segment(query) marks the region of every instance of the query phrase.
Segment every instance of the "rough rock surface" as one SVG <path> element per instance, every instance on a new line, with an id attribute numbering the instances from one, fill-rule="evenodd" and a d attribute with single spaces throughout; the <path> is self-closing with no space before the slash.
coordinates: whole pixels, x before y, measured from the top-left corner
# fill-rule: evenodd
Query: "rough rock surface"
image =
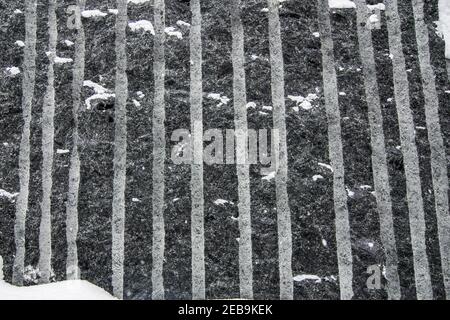
<path id="1" fill-rule="evenodd" d="M 295 111 L 295 102 L 287 99 L 288 190 L 292 219 L 293 249 L 293 275 L 317 275 L 323 280 L 294 281 L 294 299 L 338 299 L 339 292 L 334 223 L 332 172 L 317 163 L 329 163 L 326 118 L 323 96 L 320 38 L 314 36 L 318 29 L 315 1 L 286 0 L 280 10 L 285 69 L 286 95 L 304 95 L 316 92 L 319 97 L 312 109 Z M 356 29 L 356 12 L 351 9 L 334 9 L 331 13 L 339 91 L 344 92 L 339 98 L 344 149 L 345 183 L 347 187 L 354 265 L 354 290 L 356 299 L 387 298 L 384 290 L 369 290 L 366 285 L 368 265 L 384 264 L 375 199 L 370 189 L 360 186 L 372 186 L 370 137 Z M 153 37 L 150 33 L 127 29 L 129 93 L 128 110 L 128 149 L 126 193 L 125 278 L 125 299 L 151 299 L 152 179 Z M 80 112 L 81 191 L 79 201 L 79 236 L 78 243 L 81 277 L 111 292 L 111 232 L 114 131 L 114 99 L 93 102 L 92 109 Z M 236 167 L 232 165 L 204 166 L 206 285 L 206 298 L 239 297 L 238 237 L 237 206 L 238 201 Z M 24 11 L 22 0 L 0 0 L 0 188 L 12 193 L 18 192 L 18 159 L 21 130 L 21 75 L 10 75 L 6 68 L 22 66 L 22 48 L 15 41 L 24 39 L 24 16 L 14 10 Z M 399 260 L 399 269 L 403 299 L 415 298 L 415 290 L 404 172 L 393 93 L 391 60 L 389 56 L 386 25 L 382 20 L 382 28 L 373 32 L 384 124 Z M 191 299 L 190 166 L 173 164 L 169 159 L 173 143 L 167 143 L 165 208 L 166 250 L 164 269 L 165 297 L 169 299 Z M 399 1 L 412 108 L 416 127 L 427 228 L 427 246 L 435 299 L 444 298 L 431 177 L 426 127 L 412 12 L 410 1 Z M 258 299 L 278 299 L 279 291 L 275 182 L 261 179 L 258 165 L 250 168 L 252 203 L 254 297 Z M 249 128 L 271 128 L 272 112 L 261 108 L 271 105 L 268 23 L 265 0 L 245 1 L 243 17 L 244 21 L 248 102 L 254 101 L 258 107 L 248 109 Z M 167 142 L 175 128 L 190 128 L 189 107 L 189 27 L 176 25 L 179 20 L 190 22 L 189 0 L 166 0 L 167 24 L 181 32 L 183 38 L 169 34 L 166 49 L 166 122 Z M 33 108 L 30 195 L 26 229 L 26 266 L 38 266 L 41 188 L 41 121 L 46 82 L 47 56 L 47 1 L 38 1 L 37 85 Z M 230 21 L 227 1 L 204 0 L 202 4 L 203 24 L 204 91 L 232 98 L 232 73 Z M 86 9 L 100 9 L 106 16 L 83 18 L 86 35 L 86 78 L 113 91 L 115 74 L 114 33 L 115 15 L 107 10 L 116 8 L 115 1 L 87 0 Z M 65 280 L 66 247 L 65 230 L 65 204 L 68 187 L 69 153 L 55 153 L 52 197 L 53 279 L 59 281 Z M 437 21 L 437 0 L 427 0 L 425 9 L 430 32 L 430 45 L 440 101 L 441 124 L 448 153 L 450 128 L 450 96 L 443 41 L 435 32 L 433 21 Z M 72 63 L 55 65 L 56 112 L 55 119 L 55 149 L 71 150 L 71 97 Z M 4 259 L 6 281 L 11 281 L 14 250 L 15 199 L 1 196 L 0 201 L 0 254 Z M 216 100 L 204 98 L 204 128 L 234 128 L 234 113 L 232 101 L 219 107 Z M 67 9 L 74 1 L 58 1 L 58 57 L 73 58 L 73 46 L 68 46 L 65 40 L 74 41 L 74 32 L 67 27 Z M 153 20 L 152 1 L 129 5 L 129 21 Z M 94 93 L 86 86 L 83 91 L 85 100 Z M 216 205 L 216 199 L 227 199 L 228 203 Z M 28 284 L 33 284 L 33 276 L 29 276 Z"/>

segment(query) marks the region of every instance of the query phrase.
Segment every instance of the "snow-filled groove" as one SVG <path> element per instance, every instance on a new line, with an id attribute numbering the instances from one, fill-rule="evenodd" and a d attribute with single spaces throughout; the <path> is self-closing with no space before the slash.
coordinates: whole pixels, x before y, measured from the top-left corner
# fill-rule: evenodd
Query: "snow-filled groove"
<path id="1" fill-rule="evenodd" d="M 372 158 L 372 168 L 377 204 L 378 213 L 380 217 L 380 236 L 384 247 L 384 251 L 386 259 L 386 265 L 387 291 L 389 299 L 398 300 L 401 298 L 401 290 L 398 269 L 398 258 L 392 210 L 391 187 L 390 185 L 383 127 L 383 121 L 376 70 L 372 40 L 372 31 L 365 26 L 368 18 L 366 0 L 356 0 L 357 12 L 357 21 L 359 49 L 364 71 L 365 97 L 368 105 L 369 123 L 371 134 Z"/>
<path id="2" fill-rule="evenodd" d="M 85 71 L 85 56 L 86 52 L 85 45 L 86 40 L 83 23 L 81 19 L 80 12 L 84 11 L 86 0 L 77 0 L 76 23 L 77 28 L 76 33 L 72 88 L 72 98 L 73 102 L 72 109 L 73 122 L 72 141 L 72 147 L 70 159 L 69 178 L 69 182 L 66 209 L 66 225 L 67 251 L 66 274 L 68 280 L 76 280 L 80 279 L 79 269 L 77 239 L 78 239 L 79 222 L 78 203 L 80 187 L 80 166 L 79 143 L 79 111 L 82 105 L 82 93 Z"/>
<path id="3" fill-rule="evenodd" d="M 19 164 L 19 170 L 20 190 L 16 204 L 16 218 L 14 231 L 16 250 L 14 262 L 12 283 L 16 285 L 23 285 L 24 264 L 25 256 L 25 224 L 28 207 L 29 195 L 30 165 L 30 126 L 32 114 L 32 108 L 35 89 L 36 63 L 36 35 L 37 5 L 36 0 L 25 0 L 25 37 L 24 60 L 23 64 L 24 74 L 22 85 L 22 105 L 23 113 L 22 115 L 24 123 L 20 145 Z"/>
<path id="4" fill-rule="evenodd" d="M 317 6 L 319 25 L 319 31 L 321 35 L 321 46 L 325 104 L 328 122 L 328 134 L 329 154 L 332 170 L 333 168 L 333 189 L 335 220 L 336 235 L 339 277 L 340 295 L 342 300 L 349 300 L 353 298 L 353 263 L 350 232 L 349 217 L 347 203 L 347 194 L 344 183 L 344 169 L 341 130 L 341 118 L 339 109 L 338 98 L 337 78 L 334 59 L 334 47 L 327 0 L 318 0 L 318 6 Z"/>
<path id="5" fill-rule="evenodd" d="M 411 233 L 411 238 L 414 260 L 415 282 L 416 282 L 417 298 L 422 299 L 429 300 L 433 298 L 428 258 L 426 250 L 425 237 L 425 231 L 426 231 L 419 165 L 418 154 L 415 138 L 414 120 L 410 106 L 409 86 L 402 43 L 401 21 L 398 11 L 398 4 L 397 0 L 386 0 L 386 5 L 387 25 L 389 37 L 389 48 L 391 53 L 394 78 L 394 86 L 396 106 L 398 117 L 401 142 L 401 146 L 404 158 L 408 205 Z"/>
<path id="6" fill-rule="evenodd" d="M 47 86 L 43 104 L 42 127 L 42 152 L 43 156 L 42 171 L 42 190 L 41 217 L 39 235 L 39 267 L 41 274 L 40 283 L 45 284 L 50 282 L 52 249 L 51 240 L 51 197 L 53 181 L 54 138 L 55 94 L 55 73 L 54 69 L 58 34 L 57 29 L 56 6 L 56 0 L 50 0 L 48 8 L 48 20 L 49 43 L 48 42 L 49 61 L 47 73 Z"/>
<path id="7" fill-rule="evenodd" d="M 275 130 L 278 130 L 279 135 L 279 139 L 272 139 L 275 144 L 275 166 L 277 167 L 276 182 L 276 194 L 278 239 L 279 263 L 280 283 L 280 299 L 289 300 L 293 299 L 292 251 L 291 211 L 290 210 L 287 189 L 288 160 L 285 115 L 285 89 L 284 68 L 280 21 L 279 17 L 278 0 L 268 0 L 269 13 L 269 40 L 271 68 L 271 79 L 272 101 L 274 109 L 273 124 Z"/>
<path id="8" fill-rule="evenodd" d="M 424 4 L 423 0 L 413 0 L 413 13 L 415 21 L 416 36 L 418 49 L 418 55 L 422 79 L 422 83 L 425 101 L 425 114 L 431 153 L 431 165 L 432 177 L 435 201 L 435 207 L 437 219 L 443 281 L 447 299 L 450 299 L 450 223 L 449 200 L 448 196 L 449 186 L 446 152 L 440 123 L 438 94 L 436 88 L 435 75 L 431 64 L 428 29 L 424 20 Z"/>

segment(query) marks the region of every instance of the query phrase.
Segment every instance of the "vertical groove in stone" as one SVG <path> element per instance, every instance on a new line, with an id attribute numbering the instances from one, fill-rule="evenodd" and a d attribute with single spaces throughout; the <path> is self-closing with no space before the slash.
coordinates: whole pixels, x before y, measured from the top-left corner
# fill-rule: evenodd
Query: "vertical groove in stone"
<path id="1" fill-rule="evenodd" d="M 422 83 L 425 102 L 425 110 L 426 122 L 431 153 L 430 157 L 435 203 L 435 207 L 437 219 L 439 243 L 443 277 L 446 298 L 450 300 L 450 217 L 448 201 L 448 194 L 449 184 L 447 166 L 447 158 L 441 128 L 439 116 L 439 101 L 436 87 L 435 76 L 431 63 L 428 28 L 424 20 L 424 0 L 412 0 L 415 25 L 415 30 L 418 49 L 418 55 L 422 79 Z"/>
<path id="2" fill-rule="evenodd" d="M 125 217 L 125 194 L 126 172 L 127 142 L 127 123 L 126 106 L 128 95 L 128 81 L 126 71 L 127 67 L 126 46 L 126 28 L 128 23 L 127 10 L 127 0 L 117 0 L 118 14 L 116 20 L 116 39 L 115 43 L 116 59 L 116 77 L 115 92 L 116 96 L 114 118 L 115 118 L 114 165 L 113 199 L 112 214 L 112 268 L 113 272 L 112 281 L 114 296 L 120 299 L 123 299 L 124 241 Z"/>
<path id="3" fill-rule="evenodd" d="M 387 283 L 386 288 L 389 299 L 398 300 L 401 298 L 401 291 L 398 270 L 398 257 L 396 245 L 392 208 L 391 190 L 386 157 L 385 142 L 383 127 L 383 119 L 382 115 L 374 54 L 371 31 L 366 24 L 369 17 L 366 0 L 356 0 L 357 12 L 357 21 L 359 50 L 364 73 L 364 81 L 371 137 L 372 159 L 372 167 L 375 193 L 377 202 L 377 208 L 380 219 L 380 235 L 384 250 L 386 262 L 386 275 Z"/>
<path id="4" fill-rule="evenodd" d="M 49 63 L 47 73 L 47 86 L 43 105 L 41 129 L 42 127 L 42 154 L 43 158 L 42 165 L 42 190 L 41 217 L 39 239 L 39 249 L 40 255 L 39 257 L 40 283 L 49 283 L 51 274 L 51 258 L 52 254 L 51 245 L 51 203 L 52 181 L 54 150 L 54 117 L 55 113 L 54 60 L 56 56 L 57 35 L 56 0 L 49 0 L 48 5 L 48 25 L 49 39 L 48 54 Z"/>
<path id="5" fill-rule="evenodd" d="M 280 286 L 280 299 L 289 300 L 293 299 L 292 253 L 292 241 L 291 218 L 287 188 L 287 176 L 288 172 L 285 109 L 284 68 L 280 22 L 279 15 L 279 0 L 268 0 L 269 13 L 269 39 L 271 66 L 271 83 L 272 93 L 274 130 L 278 130 L 279 136 L 279 142 L 275 138 L 273 142 L 279 145 L 279 152 L 276 156 L 279 165 L 276 175 L 276 194 L 279 258 Z"/>
<path id="6" fill-rule="evenodd" d="M 13 273 L 13 277 L 12 281 L 14 285 L 22 286 L 23 282 L 25 251 L 25 224 L 28 208 L 30 169 L 30 125 L 32 114 L 32 107 L 34 94 L 36 66 L 36 0 L 25 0 L 25 39 L 22 88 L 22 110 L 23 124 L 19 155 L 19 169 L 20 191 L 16 203 L 16 219 L 14 229 L 16 251 L 14 259 Z"/>
<path id="7" fill-rule="evenodd" d="M 79 142 L 79 134 L 78 130 L 79 122 L 79 118 L 78 114 L 82 101 L 82 91 L 85 69 L 85 35 L 80 13 L 84 11 L 86 0 L 77 0 L 77 4 L 78 8 L 76 12 L 76 17 L 77 33 L 75 43 L 75 49 L 73 73 L 72 88 L 72 98 L 73 102 L 72 109 L 73 118 L 72 141 L 72 150 L 70 159 L 69 176 L 69 181 L 68 198 L 66 204 L 66 227 L 67 249 L 66 276 L 68 280 L 75 280 L 80 279 L 78 260 L 78 250 L 77 246 L 78 228 L 78 202 L 80 182 L 80 159 L 78 146 Z"/>
<path id="8" fill-rule="evenodd" d="M 232 0 L 231 8 L 232 48 L 233 71 L 234 75 L 233 82 L 235 121 L 235 127 L 243 139 L 238 138 L 237 145 L 237 149 L 243 151 L 246 155 L 248 148 L 248 130 L 246 100 L 246 82 L 245 67 L 244 44 L 244 31 L 241 16 L 242 12 L 241 5 L 241 0 Z M 239 202 L 238 206 L 239 214 L 239 228 L 240 232 L 239 249 L 239 263 L 240 299 L 253 299 L 253 277 L 252 254 L 251 206 L 250 183 L 248 157 L 246 157 L 246 164 L 237 163 L 238 188 Z"/>
<path id="9" fill-rule="evenodd" d="M 411 238 L 414 260 L 414 267 L 417 298 L 428 300 L 433 298 L 430 274 L 427 254 L 426 249 L 425 234 L 426 230 L 422 194 L 418 155 L 415 137 L 415 130 L 412 112 L 410 108 L 409 85 L 406 71 L 405 60 L 402 43 L 401 24 L 400 17 L 398 11 L 398 4 L 397 0 L 385 0 L 386 8 L 387 24 L 389 39 L 389 46 L 392 57 L 394 81 L 394 89 L 396 105 L 398 117 L 402 152 L 403 152 L 407 191 L 407 200 L 409 212 L 409 220 L 411 232 Z"/>
<path id="10" fill-rule="evenodd" d="M 153 173 L 152 178 L 153 188 L 152 206 L 153 204 L 153 215 L 152 274 L 152 299 L 164 299 L 163 266 L 164 262 L 165 233 L 164 222 L 164 199 L 165 183 L 164 179 L 165 167 L 165 107 L 165 17 L 165 4 L 164 0 L 155 0 L 154 5 L 155 38 L 154 47 L 154 74 L 155 88 L 153 118 Z"/>
<path id="11" fill-rule="evenodd" d="M 319 21 L 319 30 L 321 38 L 321 43 L 325 104 L 328 122 L 329 155 L 333 172 L 333 187 L 335 219 L 336 236 L 339 276 L 340 292 L 341 300 L 348 300 L 353 298 L 353 265 L 350 230 L 348 209 L 347 204 L 347 197 L 344 178 L 345 178 L 343 158 L 343 152 L 341 132 L 341 120 L 338 99 L 337 77 L 335 68 L 334 55 L 334 46 L 332 36 L 329 12 L 328 0 L 318 0 L 318 4 L 317 8 Z"/>
<path id="12" fill-rule="evenodd" d="M 192 20 L 190 32 L 190 57 L 191 61 L 190 78 L 190 104 L 191 128 L 193 151 L 193 162 L 191 168 L 191 187 L 192 207 L 191 226 L 192 248 L 192 299 L 205 299 L 205 271 L 204 226 L 204 209 L 203 178 L 203 157 L 202 153 L 203 145 L 202 141 L 203 127 L 203 110 L 202 106 L 203 100 L 202 71 L 201 9 L 200 0 L 191 0 L 191 6 Z"/>

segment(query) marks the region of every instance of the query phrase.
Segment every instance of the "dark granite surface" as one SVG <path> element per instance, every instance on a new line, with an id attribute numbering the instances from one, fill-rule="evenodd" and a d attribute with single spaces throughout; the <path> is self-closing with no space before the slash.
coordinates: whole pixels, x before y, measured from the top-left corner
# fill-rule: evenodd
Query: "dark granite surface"
<path id="1" fill-rule="evenodd" d="M 293 112 L 294 103 L 287 100 L 287 114 L 289 173 L 288 191 L 292 217 L 293 253 L 293 273 L 319 275 L 324 281 L 294 282 L 294 299 L 339 299 L 339 292 L 333 208 L 332 174 L 317 163 L 329 163 L 325 108 L 322 97 L 316 107 L 308 111 Z M 356 14 L 351 10 L 333 10 L 332 21 L 339 90 L 347 94 L 340 98 L 346 186 L 355 193 L 348 200 L 354 263 L 354 290 L 356 299 L 386 299 L 384 290 L 367 290 L 367 266 L 384 263 L 375 198 L 369 190 L 361 190 L 360 185 L 372 185 L 370 138 L 362 75 L 356 33 Z M 151 299 L 152 183 L 152 152 L 151 122 L 153 98 L 153 39 L 152 35 L 128 31 L 128 70 L 130 97 L 128 105 L 128 151 L 126 197 L 125 299 Z M 79 203 L 79 258 L 82 277 L 111 292 L 111 224 L 113 173 L 114 101 L 106 101 L 80 113 L 81 189 Z M 213 203 L 218 198 L 238 203 L 236 171 L 233 165 L 205 166 L 205 225 L 206 293 L 208 299 L 239 297 L 238 240 L 237 206 L 230 204 L 219 206 Z M 24 15 L 13 13 L 15 9 L 24 10 L 22 0 L 0 0 L 0 189 L 18 193 L 18 156 L 21 131 L 21 76 L 11 77 L 3 73 L 6 67 L 22 65 L 22 49 L 13 43 L 24 38 Z M 415 298 L 415 289 L 402 154 L 396 147 L 400 145 L 397 115 L 393 101 L 392 68 L 389 56 L 386 25 L 373 33 L 384 123 L 403 299 Z M 190 166 L 173 164 L 170 160 L 171 143 L 167 147 L 165 224 L 167 237 L 164 271 L 166 299 L 191 299 L 190 198 Z M 290 1 L 285 2 L 280 12 L 285 64 L 286 94 L 305 95 L 322 90 L 320 42 L 312 33 L 317 31 L 315 1 Z M 275 184 L 261 179 L 258 165 L 251 167 L 254 288 L 255 299 L 278 299 L 279 289 Z M 40 218 L 41 136 L 40 118 L 46 82 L 47 12 L 46 1 L 38 1 L 38 45 L 36 95 L 33 107 L 30 196 L 27 220 L 26 265 L 36 267 L 39 258 L 38 235 Z M 204 91 L 232 97 L 231 33 L 227 1 L 202 0 L 203 25 Z M 264 0 L 245 1 L 244 15 L 248 101 L 254 101 L 259 106 L 271 105 L 269 50 L 266 15 L 259 11 L 266 6 Z M 167 142 L 174 129 L 189 128 L 189 33 L 180 27 L 184 39 L 168 38 L 166 87 L 168 91 L 166 113 Z M 86 35 L 86 79 L 114 89 L 114 14 L 84 20 Z M 430 168 L 429 145 L 426 130 L 416 130 L 427 225 L 427 244 L 435 298 L 444 298 Z M 55 154 L 52 208 L 53 267 L 56 281 L 65 280 L 66 243 L 65 238 L 65 204 L 68 185 L 69 154 Z M 425 127 L 423 100 L 410 1 L 400 1 L 404 45 L 415 125 Z M 432 21 L 437 20 L 437 0 L 427 0 L 426 11 L 430 30 L 432 59 L 436 74 L 440 103 L 441 123 L 447 148 L 450 131 L 448 80 L 444 55 L 444 43 L 433 30 Z M 55 149 L 71 149 L 71 63 L 56 66 L 56 88 Z M 14 202 L 0 197 L 0 254 L 5 260 L 5 279 L 11 280 L 14 249 Z M 231 103 L 218 109 L 216 101 L 204 99 L 204 128 L 234 128 L 234 113 Z M 65 38 L 74 41 L 74 32 L 66 27 L 66 8 L 76 1 L 58 1 L 58 56 L 73 57 L 73 48 L 64 44 Z M 167 26 L 176 26 L 177 20 L 190 21 L 189 1 L 167 0 Z M 249 109 L 249 128 L 271 128 L 272 117 L 260 113 L 261 109 Z M 129 5 L 129 20 L 153 19 L 152 4 Z M 115 9 L 115 1 L 87 0 L 87 9 Z M 324 180 L 313 181 L 312 175 L 321 174 Z M 146 96 L 140 100 L 135 94 L 141 90 Z M 93 93 L 84 88 L 85 99 Z M 140 106 L 133 105 L 132 99 L 139 100 Z"/>

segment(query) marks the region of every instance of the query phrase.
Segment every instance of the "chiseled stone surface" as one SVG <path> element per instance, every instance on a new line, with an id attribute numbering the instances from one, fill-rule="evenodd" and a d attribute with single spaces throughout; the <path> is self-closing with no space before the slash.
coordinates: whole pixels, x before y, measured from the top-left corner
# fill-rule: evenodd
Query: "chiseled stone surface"
<path id="1" fill-rule="evenodd" d="M 324 164 L 329 164 L 327 122 L 323 96 L 321 46 L 315 1 L 285 0 L 280 9 L 286 96 L 317 94 L 310 108 L 299 107 L 292 99 L 286 98 L 286 114 L 288 161 L 288 192 L 292 223 L 294 299 L 339 299 L 339 289 L 333 202 L 333 174 Z M 79 219 L 78 252 L 81 277 L 111 292 L 111 227 L 113 186 L 114 98 L 107 95 L 114 93 L 115 69 L 115 13 L 116 1 L 86 0 L 86 10 L 101 10 L 105 15 L 90 11 L 82 17 L 86 36 L 86 79 L 105 87 L 104 100 L 91 100 L 91 108 L 79 111 L 81 178 L 79 201 Z M 366 284 L 368 267 L 385 264 L 373 187 L 369 125 L 357 38 L 356 13 L 355 9 L 330 9 L 338 84 L 347 195 L 353 255 L 354 299 L 383 299 L 387 297 L 385 290 L 369 290 Z M 128 29 L 127 34 L 129 96 L 127 107 L 128 116 L 124 290 L 124 299 L 150 299 L 152 295 L 152 182 L 153 36 L 150 31 Z M 189 98 L 189 35 L 190 9 L 188 0 L 166 0 L 166 27 L 174 27 L 166 31 L 166 112 L 165 241 L 164 282 L 166 299 L 191 299 L 191 214 L 190 165 L 174 165 L 170 158 L 174 143 L 170 141 L 172 131 L 181 128 L 190 129 Z M 15 193 L 19 191 L 18 159 L 22 125 L 21 102 L 21 74 L 14 67 L 21 69 L 23 60 L 24 22 L 24 0 L 0 0 L 0 190 L 0 254 L 3 258 L 5 279 L 11 281 L 15 248 L 14 243 Z M 239 297 L 239 273 L 238 184 L 235 165 L 204 165 L 206 299 Z M 398 255 L 402 298 L 415 299 L 415 288 L 405 181 L 393 87 L 393 78 L 384 12 L 380 30 L 372 30 L 383 117 Z M 211 93 L 219 93 L 222 98 L 233 98 L 233 80 L 231 24 L 227 1 L 205 0 L 201 2 L 203 21 L 203 128 L 234 129 L 233 100 L 220 104 Z M 444 298 L 430 165 L 430 155 L 411 1 L 399 1 L 404 46 L 419 157 L 427 232 L 426 239 L 434 298 Z M 55 64 L 56 113 L 55 118 L 55 150 L 52 197 L 52 264 L 55 282 L 65 280 L 66 256 L 65 213 L 70 159 L 72 118 L 72 62 Z M 277 216 L 274 179 L 262 179 L 259 165 L 252 165 L 250 169 L 254 299 L 279 299 Z M 36 270 L 39 258 L 39 236 L 42 158 L 41 143 L 42 135 L 41 122 L 48 58 L 47 1 L 38 0 L 37 77 L 31 124 L 31 173 L 29 206 L 26 224 L 26 285 L 32 285 L 38 276 Z M 272 127 L 271 99 L 267 4 L 265 0 L 243 1 L 247 90 L 247 101 L 255 103 L 256 108 L 248 108 L 248 128 L 263 129 Z M 444 42 L 435 31 L 433 21 L 438 20 L 438 0 L 425 1 L 425 14 L 430 33 L 430 48 L 440 102 L 441 126 L 447 151 L 450 131 L 450 96 Z M 57 56 L 74 59 L 75 32 L 69 28 L 67 8 L 76 1 L 60 0 L 57 7 L 58 33 Z M 153 20 L 152 0 L 128 4 L 129 21 Z M 83 89 L 83 101 L 97 93 L 86 85 Z"/>

